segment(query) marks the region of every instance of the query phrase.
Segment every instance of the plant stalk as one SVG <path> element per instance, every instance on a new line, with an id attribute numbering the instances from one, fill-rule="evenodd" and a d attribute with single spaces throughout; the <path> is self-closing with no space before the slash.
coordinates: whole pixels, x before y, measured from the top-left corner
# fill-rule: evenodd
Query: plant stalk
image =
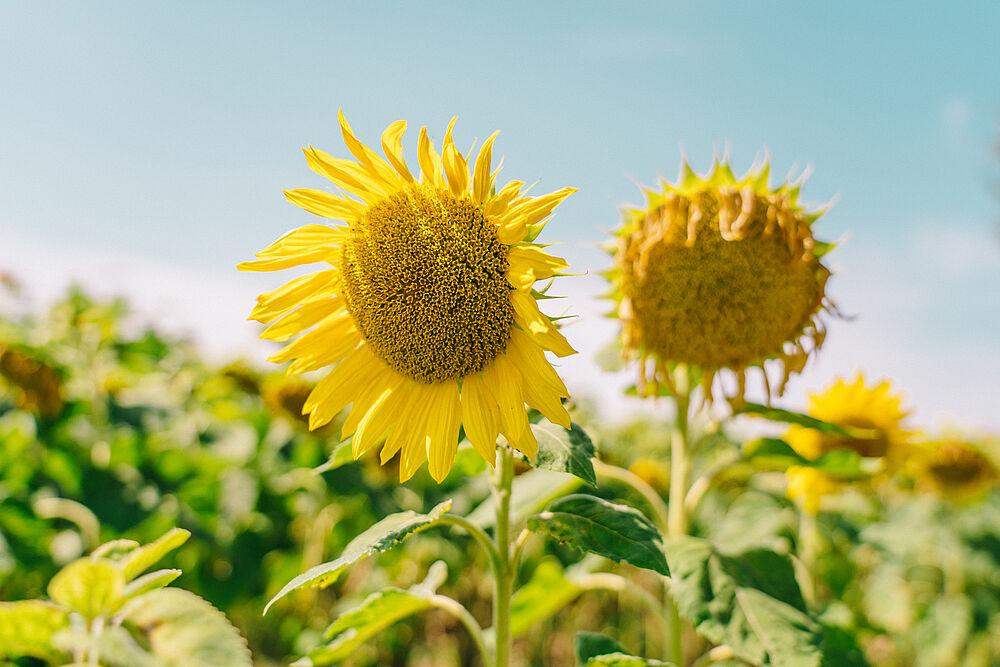
<path id="1" fill-rule="evenodd" d="M 495 582 L 493 606 L 493 625 L 495 636 L 495 667 L 509 667 L 510 663 L 512 639 L 510 629 L 511 600 L 513 589 L 512 547 L 510 539 L 510 504 L 513 473 L 513 453 L 507 446 L 497 448 L 497 464 L 492 478 L 494 503 L 496 512 L 496 521 L 494 535 L 498 561 L 495 571 Z"/>
<path id="2" fill-rule="evenodd" d="M 673 538 L 688 534 L 688 519 L 685 504 L 689 463 L 687 459 L 688 439 L 688 421 L 690 405 L 690 393 L 688 372 L 686 366 L 678 365 L 674 379 L 676 410 L 675 424 L 671 434 L 671 472 L 669 490 L 668 515 L 668 537 Z M 682 623 L 676 602 L 668 586 L 666 592 L 666 614 L 669 624 L 670 631 L 667 642 L 669 660 L 679 666 L 683 666 Z"/>

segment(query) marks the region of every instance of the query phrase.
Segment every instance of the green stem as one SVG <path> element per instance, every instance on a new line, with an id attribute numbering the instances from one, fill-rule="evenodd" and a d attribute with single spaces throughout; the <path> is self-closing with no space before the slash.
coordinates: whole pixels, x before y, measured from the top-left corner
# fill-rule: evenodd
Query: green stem
<path id="1" fill-rule="evenodd" d="M 805 601 L 811 606 L 816 603 L 816 565 L 818 541 L 819 536 L 816 515 L 803 508 L 800 512 L 799 539 L 799 560 L 802 565 L 803 575 L 800 584 Z"/>
<path id="2" fill-rule="evenodd" d="M 679 364 L 674 378 L 676 409 L 675 425 L 671 434 L 671 470 L 668 509 L 668 536 L 673 538 L 688 534 L 688 520 L 685 504 L 689 463 L 687 459 L 688 437 L 688 419 L 690 406 L 689 379 L 687 368 Z M 669 623 L 670 631 L 667 643 L 669 659 L 678 666 L 683 665 L 682 623 L 675 600 L 667 587 L 666 594 L 666 613 Z"/>
<path id="3" fill-rule="evenodd" d="M 510 616 L 514 577 L 510 539 L 510 503 L 513 472 L 513 453 L 508 447 L 504 446 L 497 449 L 497 462 L 493 477 L 493 495 L 496 512 L 495 539 L 495 548 L 498 555 L 498 566 L 495 572 L 495 584 L 493 606 L 493 622 L 495 642 L 495 667 L 509 667 L 511 650 Z"/>
<path id="4" fill-rule="evenodd" d="M 669 621 L 664 615 L 664 609 L 659 600 L 645 589 L 630 582 L 625 578 L 617 574 L 602 572 L 598 572 L 581 576 L 572 580 L 577 585 L 586 590 L 592 590 L 603 589 L 613 591 L 624 597 L 628 596 L 643 605 L 646 609 L 660 625 L 665 638 L 670 636 Z"/>

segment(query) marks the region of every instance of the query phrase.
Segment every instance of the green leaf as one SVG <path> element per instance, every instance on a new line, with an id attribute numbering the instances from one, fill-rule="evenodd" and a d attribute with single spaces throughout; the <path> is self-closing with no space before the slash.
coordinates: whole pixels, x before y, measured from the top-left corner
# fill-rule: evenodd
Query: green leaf
<path id="1" fill-rule="evenodd" d="M 744 458 L 760 463 L 769 468 L 782 471 L 793 465 L 812 467 L 822 471 L 829 476 L 847 479 L 855 479 L 868 474 L 863 465 L 863 460 L 857 452 L 846 449 L 835 449 L 827 452 L 815 460 L 805 458 L 798 453 L 785 440 L 767 437 L 750 441 L 743 448 Z"/>
<path id="2" fill-rule="evenodd" d="M 577 489 L 581 484 L 581 480 L 574 476 L 547 470 L 535 469 L 513 478 L 511 493 L 511 521 L 517 524 L 527 516 L 539 512 L 551 502 Z M 493 526 L 495 521 L 495 510 L 493 498 L 487 498 L 468 515 L 467 519 L 477 526 L 485 529 Z"/>
<path id="3" fill-rule="evenodd" d="M 595 456 L 594 446 L 589 436 L 578 424 L 572 423 L 570 431 L 557 425 L 545 423 L 530 426 L 538 441 L 538 452 L 535 462 L 537 468 L 569 473 L 583 480 L 593 487 L 597 488 L 597 480 L 591 459 Z"/>
<path id="4" fill-rule="evenodd" d="M 433 606 L 434 591 L 446 575 L 443 562 L 438 561 L 432 567 L 425 581 L 407 590 L 390 588 L 372 594 L 357 607 L 340 615 L 323 635 L 329 643 L 310 652 L 306 659 L 293 664 L 315 666 L 333 664 L 350 656 L 360 647 L 377 634 L 405 617 L 427 609 Z"/>
<path id="5" fill-rule="evenodd" d="M 578 663 L 584 663 L 592 658 L 608 654 L 619 653 L 624 653 L 624 649 L 617 641 L 610 637 L 600 633 L 584 631 L 578 631 L 575 636 L 575 650 Z"/>
<path id="6" fill-rule="evenodd" d="M 806 414 L 754 403 L 745 403 L 736 410 L 734 414 L 747 414 L 760 417 L 775 422 L 794 424 L 825 433 L 846 437 L 854 437 L 857 432 L 857 429 L 848 429 L 833 423 L 821 420 Z"/>
<path id="7" fill-rule="evenodd" d="M 352 439 L 348 439 L 335 446 L 327 461 L 321 465 L 313 469 L 314 473 L 319 474 L 336 469 L 342 466 L 355 461 L 353 454 Z"/>
<path id="8" fill-rule="evenodd" d="M 190 536 L 190 531 L 178 528 L 173 528 L 155 541 L 147 545 L 142 546 L 127 553 L 118 563 L 127 581 L 130 581 L 164 557 L 166 554 L 184 544 Z"/>
<path id="9" fill-rule="evenodd" d="M 672 572 L 671 591 L 682 615 L 694 625 L 699 634 L 715 644 L 728 644 L 737 656 L 754 664 L 790 667 L 816 667 L 820 666 L 823 634 L 818 624 L 805 613 L 805 606 L 794 577 L 794 570 L 788 558 L 762 548 L 748 551 L 736 557 L 725 556 L 717 552 L 708 541 L 691 537 L 669 539 L 666 545 L 667 558 Z"/>
<path id="10" fill-rule="evenodd" d="M 511 634 L 516 637 L 526 632 L 540 622 L 553 616 L 581 593 L 583 589 L 567 579 L 561 565 L 557 560 L 550 558 L 540 562 L 529 581 L 516 591 L 511 602 Z"/>
<path id="11" fill-rule="evenodd" d="M 626 654 L 619 652 L 592 657 L 585 665 L 585 667 L 674 667 L 673 663 L 668 663 L 653 659 L 639 657 Z"/>
<path id="12" fill-rule="evenodd" d="M 162 569 L 143 575 L 128 583 L 125 587 L 123 593 L 123 599 L 128 600 L 153 590 L 164 588 L 182 574 L 181 570 L 175 569 Z"/>
<path id="13" fill-rule="evenodd" d="M 615 504 L 593 496 L 577 494 L 565 497 L 552 504 L 549 510 L 528 519 L 528 527 L 532 530 L 547 533 L 559 541 L 613 560 L 652 570 L 664 575 L 669 574 L 661 537 L 656 528 L 636 509 L 623 505 Z"/>
<path id="14" fill-rule="evenodd" d="M 114 613 L 120 603 L 126 582 L 122 571 L 109 561 L 95 561 L 85 557 L 69 563 L 53 577 L 48 586 L 49 597 L 56 602 L 79 613 L 89 620 L 101 615 Z"/>
<path id="15" fill-rule="evenodd" d="M 27 600 L 14 602 L 0 602 L 0 658 L 15 658 L 29 656 L 55 661 L 59 654 L 54 650 L 51 642 L 53 634 L 69 625 L 69 617 L 66 611 L 53 604 L 37 600 Z"/>
<path id="16" fill-rule="evenodd" d="M 333 583 L 345 568 L 367 557 L 387 550 L 397 545 L 410 535 L 421 531 L 435 524 L 443 513 L 449 509 L 452 501 L 449 499 L 439 504 L 426 514 L 407 511 L 389 515 L 352 540 L 337 559 L 316 566 L 294 578 L 279 591 L 264 608 L 265 615 L 273 604 L 294 590 L 307 586 L 321 587 Z"/>
<path id="17" fill-rule="evenodd" d="M 139 629 L 145 636 L 152 654 L 163 667 L 242 667 L 251 665 L 251 656 L 244 639 L 219 610 L 193 593 L 178 588 L 166 588 L 149 592 L 129 602 L 122 610 L 123 620 Z"/>

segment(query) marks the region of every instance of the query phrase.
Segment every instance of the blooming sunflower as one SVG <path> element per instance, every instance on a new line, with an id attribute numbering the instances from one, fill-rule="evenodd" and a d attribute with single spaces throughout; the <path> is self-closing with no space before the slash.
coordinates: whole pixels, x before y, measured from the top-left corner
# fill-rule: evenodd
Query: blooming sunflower
<path id="1" fill-rule="evenodd" d="M 809 414 L 821 420 L 858 430 L 855 437 L 841 436 L 793 425 L 785 435 L 785 439 L 798 453 L 807 458 L 815 459 L 832 450 L 850 450 L 865 458 L 883 458 L 891 465 L 897 465 L 905 458 L 912 433 L 903 427 L 908 412 L 902 409 L 902 396 L 894 391 L 888 380 L 869 386 L 860 371 L 850 383 L 840 377 L 823 392 L 809 396 Z"/>
<path id="2" fill-rule="evenodd" d="M 625 208 L 614 251 L 615 267 L 607 272 L 622 328 L 623 357 L 638 360 L 638 392 L 658 394 L 661 381 L 671 387 L 670 369 L 678 362 L 701 369 L 706 399 L 712 398 L 717 372 L 726 368 L 736 374 L 736 399 L 742 400 L 748 367 L 761 367 L 768 396 L 772 393 L 763 362 L 777 359 L 783 373 L 776 391 L 780 396 L 790 375 L 801 370 L 812 353 L 821 346 L 826 332 L 818 314 L 831 307 L 824 294 L 829 271 L 819 259 L 834 246 L 814 239 L 811 225 L 824 211 L 807 212 L 797 203 L 801 181 L 768 189 L 769 164 L 754 165 L 740 180 L 735 177 L 727 161 L 716 162 L 708 176 L 699 176 L 684 162 L 677 184 L 662 182 L 663 191 L 644 190 L 649 202 L 645 208 Z"/>
<path id="3" fill-rule="evenodd" d="M 837 491 L 839 487 L 838 483 L 822 472 L 814 468 L 806 466 L 789 466 L 785 472 L 787 481 L 786 496 L 791 500 L 799 504 L 806 513 L 813 515 L 818 514 L 824 497 Z"/>
<path id="4" fill-rule="evenodd" d="M 562 357 L 575 352 L 550 319 L 539 310 L 534 282 L 560 275 L 569 265 L 533 242 L 552 212 L 576 188 L 564 188 L 544 196 L 526 197 L 523 182 L 513 181 L 495 191 L 492 152 L 496 132 L 484 142 L 472 167 L 453 142 L 451 120 L 439 155 L 422 127 L 418 145 L 419 174 L 414 175 L 404 160 L 402 138 L 407 124 L 400 120 L 388 126 L 381 138 L 385 159 L 358 140 L 341 112 L 340 123 L 344 142 L 356 161 L 337 158 L 311 147 L 304 150 L 309 167 L 335 184 L 337 193 L 305 188 L 284 192 L 289 201 L 320 217 L 342 221 L 343 225 L 309 224 L 290 232 L 237 268 L 247 271 L 272 271 L 310 263 L 327 263 L 326 269 L 294 279 L 278 289 L 261 295 L 249 318 L 270 324 L 260 336 L 277 342 L 299 337 L 268 360 L 278 363 L 290 361 L 289 374 L 303 373 L 334 365 L 329 374 L 318 383 L 303 406 L 311 428 L 320 428 L 351 403 L 341 436 L 351 438 L 355 458 L 384 441 L 381 457 L 383 464 L 400 452 L 400 480 L 409 479 L 426 460 L 434 480 L 442 481 L 453 464 L 460 425 L 476 450 L 493 464 L 498 433 L 531 460 L 537 454 L 537 443 L 529 427 L 525 404 L 535 408 L 553 422 L 569 427 L 570 419 L 561 401 L 569 392 L 545 357 L 545 350 Z"/>

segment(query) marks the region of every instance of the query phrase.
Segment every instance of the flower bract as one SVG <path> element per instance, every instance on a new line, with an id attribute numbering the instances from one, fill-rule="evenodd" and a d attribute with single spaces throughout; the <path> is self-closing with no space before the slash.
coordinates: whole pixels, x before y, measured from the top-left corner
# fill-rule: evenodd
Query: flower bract
<path id="1" fill-rule="evenodd" d="M 320 428 L 351 404 L 341 435 L 351 438 L 355 457 L 383 442 L 382 463 L 400 453 L 400 478 L 406 480 L 426 461 L 432 476 L 440 482 L 452 467 L 460 425 L 472 444 L 490 464 L 494 462 L 497 434 L 532 460 L 538 445 L 529 426 L 525 403 L 555 423 L 570 427 L 569 417 L 561 401 L 569 392 L 545 356 L 546 351 L 561 357 L 575 352 L 551 320 L 539 310 L 534 282 L 561 275 L 568 265 L 533 242 L 555 208 L 576 189 L 566 188 L 542 196 L 528 197 L 523 183 L 515 180 L 496 190 L 492 154 L 496 132 L 483 143 L 474 162 L 457 148 L 452 138 L 453 118 L 439 154 L 422 127 L 417 152 L 419 170 L 412 172 L 404 158 L 402 139 L 407 123 L 398 120 L 386 129 L 381 140 L 384 157 L 359 141 L 341 112 L 340 123 L 344 141 L 354 160 L 340 159 L 311 147 L 304 151 L 310 168 L 333 183 L 335 191 L 304 189 L 285 191 L 289 201 L 331 223 L 305 225 L 285 235 L 238 268 L 249 271 L 271 271 L 312 263 L 326 264 L 324 270 L 298 277 L 278 289 L 260 296 L 250 318 L 269 324 L 261 336 L 277 342 L 297 338 L 268 360 L 289 363 L 290 375 L 334 366 L 304 401 L 310 428 Z"/>

